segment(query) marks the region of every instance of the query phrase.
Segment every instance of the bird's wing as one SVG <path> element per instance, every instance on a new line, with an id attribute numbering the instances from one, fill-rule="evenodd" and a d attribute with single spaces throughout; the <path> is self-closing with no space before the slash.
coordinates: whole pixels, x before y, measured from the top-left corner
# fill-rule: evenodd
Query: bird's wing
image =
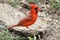
<path id="1" fill-rule="evenodd" d="M 21 22 L 17 23 L 21 25 L 32 21 L 32 18 L 30 17 L 26 17 L 21 20 L 19 21 Z"/>

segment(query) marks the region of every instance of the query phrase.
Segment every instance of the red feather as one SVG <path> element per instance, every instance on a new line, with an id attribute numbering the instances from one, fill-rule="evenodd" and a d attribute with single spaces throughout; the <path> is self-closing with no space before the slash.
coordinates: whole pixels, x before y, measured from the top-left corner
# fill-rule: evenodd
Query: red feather
<path id="1" fill-rule="evenodd" d="M 18 24 L 8 27 L 9 30 L 10 28 L 20 26 L 18 27 L 23 26 L 24 26 L 28 28 L 28 26 L 29 26 L 35 23 L 35 22 L 37 18 L 38 17 L 37 12 L 41 10 L 42 9 L 38 8 L 39 7 L 34 4 L 30 4 L 31 9 L 28 16 L 20 20 Z M 37 9 L 36 10 L 36 8 L 37 8 Z"/>

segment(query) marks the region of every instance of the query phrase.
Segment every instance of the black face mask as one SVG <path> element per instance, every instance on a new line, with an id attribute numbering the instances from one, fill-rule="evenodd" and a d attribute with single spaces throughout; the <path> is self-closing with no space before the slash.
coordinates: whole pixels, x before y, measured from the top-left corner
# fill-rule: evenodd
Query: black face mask
<path id="1" fill-rule="evenodd" d="M 38 11 L 38 7 L 35 8 L 36 12 L 37 13 L 38 13 L 37 9 Z"/>

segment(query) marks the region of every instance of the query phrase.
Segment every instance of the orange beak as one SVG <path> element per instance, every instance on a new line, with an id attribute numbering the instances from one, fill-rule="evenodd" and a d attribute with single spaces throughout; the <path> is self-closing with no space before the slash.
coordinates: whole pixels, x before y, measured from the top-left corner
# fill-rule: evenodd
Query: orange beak
<path id="1" fill-rule="evenodd" d="M 41 11 L 41 7 L 40 9 L 39 7 L 37 11 Z"/>
<path id="2" fill-rule="evenodd" d="M 44 11 L 40 8 L 39 7 L 37 11 L 42 12 Z"/>

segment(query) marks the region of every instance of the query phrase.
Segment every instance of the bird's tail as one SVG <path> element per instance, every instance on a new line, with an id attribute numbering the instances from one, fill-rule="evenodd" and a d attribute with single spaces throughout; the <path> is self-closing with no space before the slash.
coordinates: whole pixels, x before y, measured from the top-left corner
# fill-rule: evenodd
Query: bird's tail
<path id="1" fill-rule="evenodd" d="M 14 27 L 15 27 L 19 26 L 17 24 L 12 26 L 7 27 L 7 29 L 10 29 Z"/>

